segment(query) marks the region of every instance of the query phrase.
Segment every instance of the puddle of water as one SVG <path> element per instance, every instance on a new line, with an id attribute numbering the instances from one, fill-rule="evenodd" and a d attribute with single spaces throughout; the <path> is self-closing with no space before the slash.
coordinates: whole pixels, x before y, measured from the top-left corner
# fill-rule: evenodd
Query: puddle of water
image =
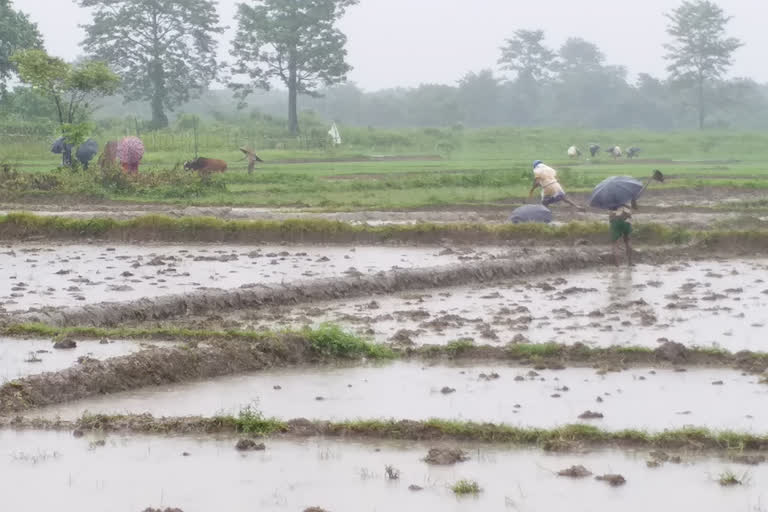
<path id="1" fill-rule="evenodd" d="M 317 439 L 302 441 L 266 440 L 266 451 L 241 454 L 233 448 L 234 440 L 110 436 L 103 447 L 92 447 L 93 438 L 76 439 L 65 433 L 1 431 L 0 436 L 0 470 L 4 476 L 3 504 L 6 509 L 32 512 L 56 510 L 135 512 L 150 506 L 177 506 L 186 512 L 237 511 L 300 511 L 313 505 L 337 512 L 450 510 L 455 511 L 486 511 L 513 510 L 522 512 L 566 509 L 573 512 L 683 510 L 753 511 L 768 499 L 768 465 L 747 469 L 716 459 L 690 458 L 682 464 L 667 464 L 657 469 L 646 468 L 645 453 L 608 452 L 574 455 L 549 455 L 539 451 L 515 451 L 488 447 L 464 446 L 471 458 L 466 462 L 447 467 L 429 466 L 421 460 L 430 446 L 412 443 L 365 444 Z M 555 472 L 579 463 L 596 474 L 620 473 L 628 480 L 625 486 L 614 488 L 590 478 L 575 480 L 557 476 Z M 448 488 L 459 479 L 476 480 L 484 491 L 476 497 L 456 498 Z M 748 476 L 748 485 L 724 489 L 714 480 L 727 468 Z M 390 464 L 402 472 L 399 480 L 387 481 L 384 475 L 385 466 Z M 423 491 L 409 491 L 410 484 L 423 487 Z"/>
<path id="2" fill-rule="evenodd" d="M 721 347 L 732 351 L 745 350 L 763 351 L 768 315 L 768 283 L 764 282 L 768 260 L 693 263 L 658 267 L 642 265 L 630 270 L 626 268 L 533 277 L 526 282 L 514 281 L 492 286 L 483 285 L 433 290 L 358 300 L 337 301 L 309 304 L 290 309 L 241 312 L 227 316 L 249 328 L 317 324 L 330 321 L 371 336 L 380 342 L 398 341 L 397 332 L 405 330 L 405 339 L 417 344 L 444 344 L 460 338 L 470 338 L 479 344 L 507 343 L 513 341 L 573 343 L 580 342 L 598 346 L 629 345 L 656 348 L 661 337 L 689 345 Z"/>
<path id="3" fill-rule="evenodd" d="M 443 254 L 437 248 L 351 247 L 282 247 L 207 245 L 142 245 L 133 246 L 121 245 L 63 245 L 59 246 L 17 245 L 0 252 L 0 281 L 8 285 L 0 294 L 0 307 L 13 311 L 48 306 L 63 306 L 106 301 L 121 301 L 193 291 L 202 288 L 235 288 L 248 283 L 273 283 L 308 278 L 329 277 L 389 270 L 394 267 L 408 268 L 456 263 L 463 255 L 459 253 Z M 500 248 L 491 248 L 469 255 L 483 258 L 506 251 Z"/>
<path id="4" fill-rule="evenodd" d="M 253 405 L 266 415 L 287 419 L 302 417 L 326 420 L 389 418 L 421 420 L 436 418 L 495 422 L 521 426 L 550 427 L 582 421 L 606 429 L 641 428 L 655 431 L 692 425 L 721 429 L 762 432 L 768 420 L 768 410 L 764 407 L 768 386 L 758 384 L 756 376 L 743 376 L 734 370 L 697 369 L 682 373 L 666 370 L 633 369 L 629 371 L 599 375 L 592 369 L 578 369 L 540 371 L 536 377 L 528 377 L 529 368 L 501 367 L 425 367 L 412 363 L 397 362 L 391 365 L 332 369 L 301 368 L 222 378 L 204 382 L 151 388 L 99 397 L 35 411 L 32 415 L 50 418 L 76 419 L 84 413 L 150 413 L 156 416 L 216 415 L 220 413 L 237 414 L 242 408 Z M 588 410 L 602 413 L 605 418 L 587 421 L 577 417 Z M 479 374 L 499 374 L 498 380 L 484 380 Z M 456 390 L 447 394 L 442 393 L 444 386 Z M 526 376 L 525 381 L 515 381 L 517 376 Z"/>
<path id="5" fill-rule="evenodd" d="M 117 340 L 112 340 L 107 344 L 102 344 L 97 341 L 77 341 L 77 346 L 73 349 L 54 349 L 52 340 L 27 340 L 0 338 L 0 384 L 10 380 L 30 375 L 62 370 L 76 364 L 78 358 L 85 356 L 100 360 L 132 353 L 142 349 L 141 343 L 133 341 Z"/>

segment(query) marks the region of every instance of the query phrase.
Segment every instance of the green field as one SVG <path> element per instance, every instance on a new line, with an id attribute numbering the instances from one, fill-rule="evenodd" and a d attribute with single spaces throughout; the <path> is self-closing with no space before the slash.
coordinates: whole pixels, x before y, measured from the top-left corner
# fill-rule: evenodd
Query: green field
<path id="1" fill-rule="evenodd" d="M 391 208 L 400 209 L 462 205 L 491 205 L 526 196 L 531 183 L 530 162 L 538 158 L 558 168 L 569 192 L 586 192 L 605 177 L 618 174 L 645 177 L 656 167 L 672 178 L 665 187 L 728 187 L 763 188 L 768 167 L 768 134 L 699 132 L 689 133 L 605 132 L 547 129 L 498 128 L 477 130 L 413 129 L 391 132 L 380 132 L 357 128 L 343 128 L 346 143 L 338 148 L 307 149 L 314 144 L 307 138 L 276 142 L 265 137 L 261 144 L 251 143 L 264 161 L 253 175 L 248 175 L 238 146 L 247 143 L 236 130 L 208 131 L 199 135 L 199 155 L 228 161 L 230 171 L 205 183 L 194 183 L 194 177 L 166 171 L 194 156 L 194 142 L 189 133 L 156 133 L 143 136 L 147 149 L 141 170 L 145 177 L 138 182 L 127 182 L 118 187 L 100 185 L 97 173 L 72 176 L 68 170 L 55 173 L 62 184 L 39 191 L 34 186 L 4 187 L 3 199 L 50 198 L 62 195 L 92 200 L 107 199 L 137 202 L 206 205 L 296 207 L 336 210 Z M 59 165 L 59 157 L 48 152 L 50 141 L 42 137 L 16 138 L 1 146 L 0 161 L 24 175 L 49 173 Z M 568 146 L 576 144 L 586 153 L 586 145 L 594 140 L 605 148 L 615 145 L 641 147 L 641 160 L 613 159 L 603 152 L 595 159 L 570 160 L 564 155 Z M 104 134 L 104 140 L 118 137 L 114 134 Z"/>

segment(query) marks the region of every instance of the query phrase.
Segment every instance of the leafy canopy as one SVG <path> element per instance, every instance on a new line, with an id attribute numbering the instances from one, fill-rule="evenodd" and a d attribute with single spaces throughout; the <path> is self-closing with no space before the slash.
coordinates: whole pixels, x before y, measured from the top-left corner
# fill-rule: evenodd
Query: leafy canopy
<path id="1" fill-rule="evenodd" d="M 671 80 L 698 82 L 704 80 L 719 80 L 732 63 L 732 53 L 743 45 L 738 39 L 725 36 L 725 29 L 730 19 L 719 6 L 712 2 L 705 0 L 696 2 L 684 1 L 682 5 L 666 15 L 670 22 L 667 31 L 675 41 L 664 46 L 667 51 L 665 59 L 669 61 L 668 69 Z"/>
<path id="2" fill-rule="evenodd" d="M 518 80 L 529 81 L 536 81 L 550 78 L 555 62 L 555 53 L 544 45 L 544 30 L 524 30 L 516 30 L 513 38 L 506 40 L 506 44 L 501 49 L 502 55 L 498 62 L 504 70 L 514 71 L 517 75 Z"/>
<path id="3" fill-rule="evenodd" d="M 229 83 L 243 106 L 245 98 L 257 89 L 269 90 L 273 81 L 279 81 L 288 87 L 291 98 L 298 94 L 318 96 L 318 88 L 343 82 L 351 68 L 346 61 L 346 36 L 335 26 L 348 7 L 358 4 L 358 0 L 253 0 L 251 3 L 239 3 L 237 17 L 238 26 L 231 53 L 236 60 L 232 70 L 233 75 L 248 79 L 242 82 L 236 78 Z M 290 108 L 289 117 L 295 121 L 295 99 Z"/>
<path id="4" fill-rule="evenodd" d="M 19 78 L 34 91 L 48 98 L 54 103 L 58 120 L 70 144 L 76 145 L 84 140 L 86 129 L 83 125 L 93 111 L 93 102 L 96 98 L 114 94 L 120 83 L 119 78 L 102 62 L 86 61 L 76 65 L 72 65 L 58 58 L 50 56 L 42 50 L 32 50 L 17 51 L 11 59 L 18 69 Z"/>
<path id="5" fill-rule="evenodd" d="M 19 11 L 14 10 L 8 0 L 0 0 L 0 92 L 5 90 L 7 80 L 15 70 L 15 66 L 10 57 L 17 51 L 24 49 L 42 48 L 42 38 L 35 24 L 31 22 L 27 16 Z"/>
<path id="6" fill-rule="evenodd" d="M 220 68 L 216 57 L 217 41 L 215 35 L 223 32 L 216 9 L 216 2 L 208 0 L 80 0 L 80 6 L 93 9 L 93 21 L 85 26 L 86 38 L 81 44 L 91 55 L 107 62 L 122 78 L 125 101 L 152 101 L 154 121 L 163 126 L 168 124 L 164 109 L 171 110 L 206 89 L 216 77 Z"/>

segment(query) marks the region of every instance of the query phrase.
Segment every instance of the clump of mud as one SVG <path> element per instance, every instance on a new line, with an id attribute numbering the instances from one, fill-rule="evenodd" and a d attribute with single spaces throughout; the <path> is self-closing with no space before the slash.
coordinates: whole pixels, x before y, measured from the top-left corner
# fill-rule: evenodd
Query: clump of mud
<path id="1" fill-rule="evenodd" d="M 605 481 L 610 485 L 614 487 L 618 487 L 623 485 L 626 483 L 626 479 L 622 475 L 616 474 L 607 474 L 605 475 L 597 476 L 595 480 L 601 481 Z"/>
<path id="2" fill-rule="evenodd" d="M 451 465 L 468 460 L 469 458 L 463 450 L 456 448 L 431 448 L 425 458 L 423 459 L 425 463 L 436 465 Z"/>
<path id="3" fill-rule="evenodd" d="M 569 468 L 559 471 L 558 475 L 563 477 L 578 478 L 585 478 L 592 475 L 592 472 L 587 469 L 581 465 L 574 465 Z"/>
<path id="4" fill-rule="evenodd" d="M 591 410 L 588 410 L 578 416 L 579 419 L 587 420 L 594 419 L 601 419 L 605 417 L 602 413 L 590 411 Z"/>
<path id="5" fill-rule="evenodd" d="M 671 341 L 666 341 L 654 351 L 656 356 L 658 359 L 668 361 L 676 364 L 684 362 L 688 359 L 688 349 L 683 344 Z"/>
<path id="6" fill-rule="evenodd" d="M 328 511 L 322 508 L 318 507 L 308 507 L 310 508 L 306 508 L 303 512 L 328 512 Z"/>
<path id="7" fill-rule="evenodd" d="M 68 338 L 66 339 L 60 340 L 54 343 L 53 348 L 56 349 L 73 349 L 77 347 L 77 343 L 73 340 Z"/>
<path id="8" fill-rule="evenodd" d="M 183 509 L 168 507 L 164 509 L 159 508 L 155 508 L 149 507 L 150 508 L 146 508 L 143 512 L 183 512 Z"/>
<path id="9" fill-rule="evenodd" d="M 264 443 L 258 443 L 252 439 L 240 439 L 235 446 L 236 450 L 241 451 L 264 451 L 266 448 Z"/>

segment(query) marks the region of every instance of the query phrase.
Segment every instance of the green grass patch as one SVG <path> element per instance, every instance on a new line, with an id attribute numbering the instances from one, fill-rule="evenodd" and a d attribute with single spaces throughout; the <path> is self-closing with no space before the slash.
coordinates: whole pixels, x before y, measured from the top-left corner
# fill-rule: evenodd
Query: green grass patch
<path id="1" fill-rule="evenodd" d="M 451 486 L 451 489 L 455 495 L 460 496 L 471 495 L 475 495 L 479 494 L 482 490 L 478 483 L 472 480 L 460 480 Z"/>
<path id="2" fill-rule="evenodd" d="M 362 357 L 373 359 L 390 359 L 395 357 L 395 353 L 387 346 L 373 343 L 343 330 L 338 326 L 330 324 L 324 324 L 314 329 L 306 329 L 299 332 L 308 339 L 311 346 L 317 353 L 327 357 L 355 359 Z"/>

